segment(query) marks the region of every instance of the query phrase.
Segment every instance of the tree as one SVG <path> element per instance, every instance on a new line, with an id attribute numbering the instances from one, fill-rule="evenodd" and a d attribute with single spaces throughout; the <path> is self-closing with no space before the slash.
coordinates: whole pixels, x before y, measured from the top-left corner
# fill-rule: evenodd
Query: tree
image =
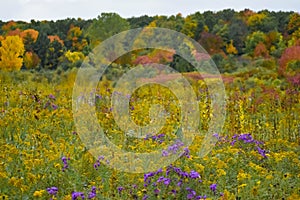
<path id="1" fill-rule="evenodd" d="M 184 22 L 181 32 L 189 37 L 194 38 L 197 27 L 197 23 L 196 20 L 193 19 L 192 16 L 187 16 L 184 21 Z"/>
<path id="2" fill-rule="evenodd" d="M 2 30 L 5 36 L 9 31 L 11 31 L 17 29 L 17 23 L 13 21 L 10 21 L 8 22 L 2 26 Z"/>
<path id="3" fill-rule="evenodd" d="M 294 73 L 292 71 L 296 70 L 294 69 L 292 69 L 296 66 L 300 67 L 298 66 L 300 65 L 295 65 L 294 62 L 298 61 L 299 63 L 300 59 L 300 46 L 293 46 L 291 47 L 286 48 L 281 57 L 279 61 L 279 72 L 281 75 L 288 76 L 289 76 Z M 293 66 L 293 68 L 288 68 L 289 66 Z M 299 67 L 298 70 L 299 72 Z"/>
<path id="4" fill-rule="evenodd" d="M 289 34 L 291 34 L 295 31 L 300 27 L 300 14 L 298 13 L 293 13 L 290 17 L 290 19 L 287 26 L 287 30 Z"/>
<path id="5" fill-rule="evenodd" d="M 24 43 L 26 51 L 33 51 L 33 43 L 35 43 L 38 37 L 39 33 L 39 32 L 33 29 L 29 29 L 25 30 L 20 33 L 20 37 L 21 37 Z"/>
<path id="6" fill-rule="evenodd" d="M 200 35 L 201 33 L 204 29 L 205 23 L 203 15 L 199 12 L 195 12 L 197 13 L 191 15 L 192 18 L 196 21 L 197 25 L 194 35 L 194 38 L 197 42 L 200 38 Z"/>
<path id="7" fill-rule="evenodd" d="M 67 36 L 67 40 L 71 42 L 72 44 L 71 50 L 74 51 L 83 51 L 83 50 L 88 44 L 87 40 L 83 37 L 83 32 L 80 27 L 76 26 L 71 26 L 68 32 Z"/>
<path id="8" fill-rule="evenodd" d="M 40 63 L 42 67 L 44 67 L 46 63 L 46 57 L 47 51 L 49 47 L 50 41 L 46 33 L 44 32 L 40 32 L 38 36 L 37 41 L 34 43 L 33 48 L 34 53 L 36 53 L 41 61 Z"/>
<path id="9" fill-rule="evenodd" d="M 239 54 L 243 54 L 243 50 L 245 46 L 245 44 L 244 42 L 248 33 L 248 28 L 244 21 L 242 19 L 234 18 L 233 19 L 231 23 L 228 28 L 229 40 L 233 40 L 233 44 L 236 48 Z"/>
<path id="10" fill-rule="evenodd" d="M 44 67 L 48 68 L 49 69 L 56 69 L 58 67 L 59 59 L 64 53 L 63 44 L 58 40 L 52 40 L 54 41 L 49 44 L 49 47 L 46 52 L 46 61 Z"/>
<path id="11" fill-rule="evenodd" d="M 102 41 L 116 34 L 129 29 L 130 27 L 129 23 L 124 19 L 117 14 L 115 13 L 102 13 L 100 17 L 99 15 L 98 18 L 93 20 L 92 24 L 89 26 L 85 34 L 90 39 L 92 47 L 96 46 L 98 44 Z"/>
<path id="12" fill-rule="evenodd" d="M 245 52 L 251 56 L 255 55 L 254 54 L 254 50 L 256 47 L 260 42 L 263 43 L 265 42 L 265 39 L 266 37 L 264 33 L 260 31 L 257 31 L 247 36 L 246 41 L 246 45 Z"/>
<path id="13" fill-rule="evenodd" d="M 204 19 L 205 21 L 205 25 L 207 25 L 208 29 L 211 30 L 212 30 L 214 25 L 217 24 L 218 20 L 215 15 L 212 11 L 205 11 L 203 14 Z"/>
<path id="14" fill-rule="evenodd" d="M 3 40 L 1 41 L 0 54 L 0 69 L 6 71 L 11 71 L 20 70 L 22 66 L 23 60 L 22 56 L 23 56 L 25 50 L 24 45 L 22 39 L 18 36 L 8 36 Z"/>
<path id="15" fill-rule="evenodd" d="M 225 9 L 216 13 L 217 18 L 221 19 L 227 23 L 231 21 L 235 14 L 235 11 L 232 9 Z"/>
<path id="16" fill-rule="evenodd" d="M 38 65 L 40 61 L 39 57 L 34 53 L 32 52 L 26 52 L 24 56 L 23 62 L 25 67 L 27 68 L 25 69 L 33 69 L 38 66 Z"/>
<path id="17" fill-rule="evenodd" d="M 260 42 L 259 42 L 255 48 L 253 53 L 254 57 L 262 57 L 267 58 L 269 55 L 269 53 L 264 43 Z"/>
<path id="18" fill-rule="evenodd" d="M 263 22 L 263 21 L 267 16 L 266 14 L 262 13 L 254 13 L 254 14 L 250 16 L 247 20 L 247 24 L 250 28 L 250 29 L 254 31 L 259 29 L 259 28 Z"/>
<path id="19" fill-rule="evenodd" d="M 226 52 L 229 54 L 237 54 L 238 52 L 236 48 L 234 47 L 232 39 L 229 44 L 226 45 Z"/>
<path id="20" fill-rule="evenodd" d="M 132 17 L 127 19 L 127 20 L 129 23 L 131 28 L 141 28 L 147 26 L 152 20 L 153 22 L 153 17 L 151 17 L 147 15 L 142 15 L 144 16 L 136 17 Z"/>
<path id="21" fill-rule="evenodd" d="M 223 45 L 223 41 L 221 37 L 214 34 L 203 31 L 201 35 L 201 40 L 200 38 L 199 42 L 206 51 L 211 55 L 218 53 L 225 53 L 222 50 Z"/>

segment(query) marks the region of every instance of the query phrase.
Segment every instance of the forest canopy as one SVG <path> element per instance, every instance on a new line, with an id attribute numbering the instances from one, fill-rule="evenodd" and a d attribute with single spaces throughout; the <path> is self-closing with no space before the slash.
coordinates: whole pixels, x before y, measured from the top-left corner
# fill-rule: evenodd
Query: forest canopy
<path id="1" fill-rule="evenodd" d="M 59 68 L 65 70 L 80 66 L 83 60 L 95 46 L 111 36 L 126 30 L 142 27 L 159 27 L 166 28 L 180 32 L 197 41 L 212 57 L 221 73 L 231 73 L 255 60 L 263 59 L 272 63 L 281 75 L 290 74 L 284 72 L 290 69 L 299 70 L 300 57 L 293 54 L 300 44 L 300 14 L 295 12 L 272 11 L 264 10 L 257 12 L 247 9 L 240 11 L 235 11 L 231 8 L 216 12 L 206 11 L 202 13 L 197 12 L 184 17 L 180 14 L 169 16 L 147 16 L 133 17 L 125 19 L 116 13 L 102 13 L 96 18 L 87 20 L 70 18 L 54 21 L 39 21 L 33 20 L 29 22 L 15 21 L 0 22 L 0 70 L 6 71 L 25 70 L 54 70 Z M 130 66 L 138 64 L 144 64 L 151 61 L 160 59 L 161 54 L 157 51 L 151 52 L 147 55 L 142 51 L 133 52 L 125 58 L 119 58 L 116 64 Z M 175 53 L 172 59 L 162 59 L 163 64 L 168 64 L 180 72 L 194 71 L 188 64 Z"/>

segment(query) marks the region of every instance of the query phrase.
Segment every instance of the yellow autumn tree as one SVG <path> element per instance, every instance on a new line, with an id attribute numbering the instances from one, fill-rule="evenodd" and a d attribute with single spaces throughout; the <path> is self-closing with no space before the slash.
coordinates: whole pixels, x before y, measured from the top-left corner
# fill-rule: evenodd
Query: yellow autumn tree
<path id="1" fill-rule="evenodd" d="M 6 38 L 1 41 L 0 54 L 0 69 L 6 71 L 13 71 L 17 70 L 17 71 L 21 69 L 23 61 L 23 55 L 25 50 L 23 41 L 22 40 L 19 36 L 7 36 Z"/>
<path id="2" fill-rule="evenodd" d="M 233 44 L 233 40 L 231 40 L 229 44 L 226 45 L 226 52 L 229 54 L 237 54 L 238 52 L 236 48 L 235 48 Z"/>
<path id="3" fill-rule="evenodd" d="M 37 54 L 30 52 L 26 52 L 24 55 L 24 66 L 28 69 L 32 69 L 38 66 L 38 65 L 40 61 L 40 60 Z"/>
<path id="4" fill-rule="evenodd" d="M 80 60 L 83 60 L 84 58 L 84 54 L 81 52 L 71 52 L 69 49 L 65 54 L 65 56 L 69 62 L 74 63 Z"/>

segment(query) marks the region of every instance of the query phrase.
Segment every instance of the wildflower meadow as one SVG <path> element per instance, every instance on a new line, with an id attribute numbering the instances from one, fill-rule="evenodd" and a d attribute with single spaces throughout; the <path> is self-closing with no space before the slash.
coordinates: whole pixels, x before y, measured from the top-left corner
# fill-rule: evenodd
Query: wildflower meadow
<path id="1" fill-rule="evenodd" d="M 300 21 L 300 14 L 296 12 L 271 11 L 263 10 L 258 12 L 247 9 L 240 11 L 226 9 L 218 12 L 207 11 L 202 13 L 198 12 L 184 16 L 180 13 L 172 16 L 140 16 L 126 19 L 115 13 L 104 13 L 93 19 L 70 18 L 56 21 L 0 21 L 0 200 L 27 200 L 36 199 L 49 200 L 109 199 L 114 200 L 132 199 L 147 200 L 165 199 L 250 200 L 300 200 Z M 30 1 L 21 1 L 25 5 Z M 67 1 L 71 5 L 78 3 Z"/>
<path id="2" fill-rule="evenodd" d="M 31 72 L 1 73 L 1 165 L 0 171 L 1 199 L 299 199 L 300 164 L 299 159 L 299 117 L 300 109 L 298 88 L 290 86 L 283 89 L 255 79 L 244 82 L 239 77 L 226 77 L 227 115 L 222 132 L 213 135 L 218 141 L 211 152 L 204 157 L 196 156 L 204 137 L 196 136 L 191 146 L 185 148 L 175 135 L 180 131 L 176 113 L 176 99 L 173 105 L 166 105 L 168 112 L 175 113 L 168 118 L 165 126 L 160 132 L 141 139 L 128 138 L 115 126 L 109 104 L 112 88 L 111 81 L 101 80 L 98 88 L 95 92 L 99 123 L 107 130 L 106 136 L 123 150 L 135 152 L 149 152 L 160 147 L 162 157 L 182 150 L 180 157 L 172 164 L 147 173 L 127 173 L 109 168 L 106 164 L 110 161 L 104 155 L 96 158 L 91 155 L 79 138 L 73 121 L 71 97 L 76 71 L 59 74 L 55 73 L 40 75 Z M 170 92 L 159 86 L 144 87 L 131 96 L 131 113 L 137 123 L 147 123 L 150 117 L 142 112 L 153 102 L 164 104 L 163 98 L 174 98 Z M 194 88 L 198 88 L 198 101 L 200 110 L 201 130 L 205 130 L 210 117 L 209 99 L 204 83 L 200 80 L 192 80 Z M 159 99 L 157 94 L 164 94 Z"/>

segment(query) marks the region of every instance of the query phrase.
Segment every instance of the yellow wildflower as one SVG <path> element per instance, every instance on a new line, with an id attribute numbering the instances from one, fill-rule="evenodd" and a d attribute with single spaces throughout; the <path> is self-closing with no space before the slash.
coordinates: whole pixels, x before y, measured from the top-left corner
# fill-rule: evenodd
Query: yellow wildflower
<path id="1" fill-rule="evenodd" d="M 42 197 L 42 196 L 45 192 L 45 190 L 38 190 L 40 191 L 35 191 L 33 194 L 34 197 Z"/>

